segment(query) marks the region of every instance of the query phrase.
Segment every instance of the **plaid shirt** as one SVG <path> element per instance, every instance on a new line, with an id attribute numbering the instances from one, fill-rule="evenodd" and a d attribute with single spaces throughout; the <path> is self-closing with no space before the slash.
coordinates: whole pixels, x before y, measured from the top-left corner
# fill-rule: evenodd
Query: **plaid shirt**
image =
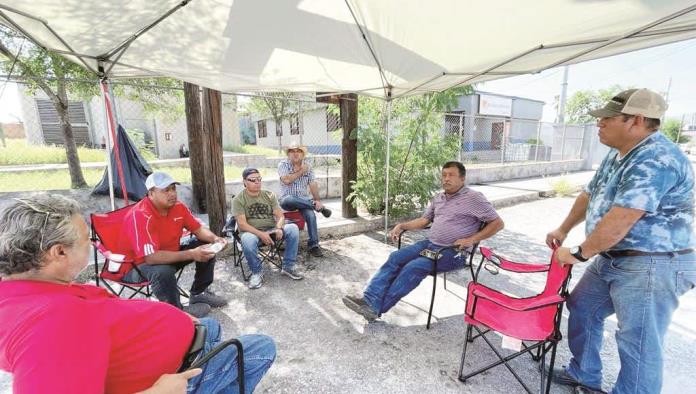
<path id="1" fill-rule="evenodd" d="M 310 164 L 305 162 L 309 167 L 309 171 L 301 176 L 292 183 L 288 185 L 281 181 L 281 198 L 288 196 L 305 197 L 309 197 L 308 188 L 309 184 L 315 179 L 313 171 Z M 287 159 L 283 159 L 278 166 L 278 170 L 279 178 L 290 174 L 295 173 L 292 163 Z"/>

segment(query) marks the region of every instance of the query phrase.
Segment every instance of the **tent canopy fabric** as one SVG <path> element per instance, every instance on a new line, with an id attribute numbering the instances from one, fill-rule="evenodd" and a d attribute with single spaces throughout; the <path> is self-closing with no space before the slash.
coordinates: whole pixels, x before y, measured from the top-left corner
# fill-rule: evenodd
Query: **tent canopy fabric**
<path id="1" fill-rule="evenodd" d="M 379 97 L 394 97 L 443 90 L 453 86 L 541 71 L 545 69 L 688 39 L 696 38 L 696 6 L 693 1 L 673 0 L 616 0 L 612 1 L 544 0 L 525 2 L 514 0 L 479 1 L 441 0 L 418 1 L 410 0 L 137 0 L 111 2 L 75 0 L 0 0 L 0 22 L 20 30 L 44 47 L 58 52 L 95 71 L 102 65 L 109 78 L 167 76 L 226 92 L 259 91 L 352 92 Z"/>

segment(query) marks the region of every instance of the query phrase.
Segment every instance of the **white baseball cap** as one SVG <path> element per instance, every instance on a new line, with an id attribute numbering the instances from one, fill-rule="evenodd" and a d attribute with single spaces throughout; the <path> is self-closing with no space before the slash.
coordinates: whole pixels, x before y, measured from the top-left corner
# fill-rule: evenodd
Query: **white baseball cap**
<path id="1" fill-rule="evenodd" d="M 165 189 L 172 184 L 181 184 L 174 180 L 169 174 L 162 172 L 154 172 L 148 176 L 145 182 L 145 185 L 148 191 L 154 187 L 161 189 Z"/>

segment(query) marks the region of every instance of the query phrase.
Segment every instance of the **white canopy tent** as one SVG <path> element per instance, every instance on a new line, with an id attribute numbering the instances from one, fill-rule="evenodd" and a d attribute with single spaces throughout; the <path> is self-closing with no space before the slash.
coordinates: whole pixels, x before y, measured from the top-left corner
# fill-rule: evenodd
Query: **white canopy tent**
<path id="1" fill-rule="evenodd" d="M 696 2 L 681 0 L 619 0 L 611 1 L 543 0 L 524 2 L 513 0 L 477 1 L 449 0 L 162 0 L 98 1 L 70 0 L 0 0 L 0 22 L 16 29 L 44 48 L 60 53 L 105 77 L 113 79 L 152 76 L 168 76 L 224 92 L 283 91 L 357 93 L 386 99 L 437 91 L 460 85 L 519 75 L 678 41 L 696 38 Z"/>

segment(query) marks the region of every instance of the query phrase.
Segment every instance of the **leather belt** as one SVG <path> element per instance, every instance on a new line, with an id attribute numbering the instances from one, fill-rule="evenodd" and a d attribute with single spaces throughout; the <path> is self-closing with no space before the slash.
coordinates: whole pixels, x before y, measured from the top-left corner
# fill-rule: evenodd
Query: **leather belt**
<path id="1" fill-rule="evenodd" d="M 599 253 L 600 255 L 606 258 L 614 258 L 634 256 L 673 256 L 686 254 L 694 252 L 694 249 L 684 249 L 682 250 L 666 252 L 649 252 L 634 250 L 611 250 Z"/>

